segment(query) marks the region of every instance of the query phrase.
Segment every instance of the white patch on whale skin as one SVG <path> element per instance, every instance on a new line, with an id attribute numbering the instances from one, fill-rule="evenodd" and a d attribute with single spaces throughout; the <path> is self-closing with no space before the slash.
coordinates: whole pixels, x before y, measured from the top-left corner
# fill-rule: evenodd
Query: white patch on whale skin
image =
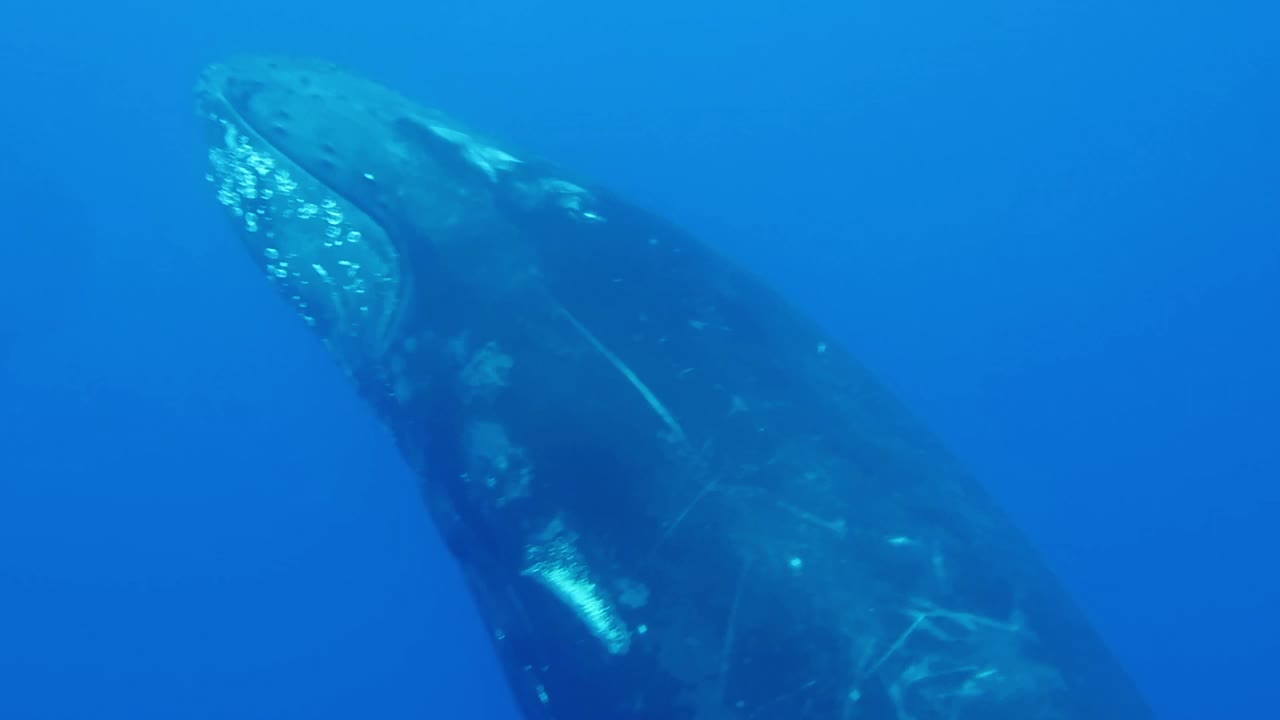
<path id="1" fill-rule="evenodd" d="M 523 202 L 530 206 L 553 204 L 564 210 L 574 219 L 582 222 L 595 223 L 604 223 L 606 219 L 589 207 L 595 199 L 588 190 L 571 182 L 555 178 L 542 178 L 535 182 L 524 182 L 516 184 L 517 189 L 523 194 Z"/>
<path id="2" fill-rule="evenodd" d="M 649 602 L 650 591 L 646 585 L 628 578 L 623 578 L 615 583 L 620 604 L 633 609 L 643 608 Z"/>
<path id="3" fill-rule="evenodd" d="M 467 435 L 467 447 L 470 458 L 468 477 L 481 480 L 485 487 L 496 492 L 495 504 L 500 507 L 529 496 L 533 475 L 533 468 L 525 454 L 524 449 L 512 442 L 501 424 L 483 420 L 476 420 L 469 425 Z"/>
<path id="4" fill-rule="evenodd" d="M 612 604 L 592 578 L 590 570 L 583 561 L 575 545 L 575 536 L 564 529 L 562 522 L 557 519 L 526 548 L 527 568 L 520 574 L 533 578 L 549 590 L 556 598 L 569 607 L 588 629 L 605 647 L 609 653 L 617 655 L 627 654 L 631 644 L 631 634 L 626 624 L 617 614 Z"/>
<path id="5" fill-rule="evenodd" d="M 502 352 L 496 342 L 489 342 L 476 351 L 461 370 L 459 378 L 469 399 L 491 399 L 503 388 L 507 386 L 509 374 L 514 362 L 510 355 Z"/>
<path id="6" fill-rule="evenodd" d="M 485 173 L 491 182 L 497 181 L 499 171 L 505 172 L 523 161 L 499 149 L 479 143 L 465 133 L 439 125 L 428 125 L 429 129 L 439 137 L 459 147 L 466 159 Z"/>

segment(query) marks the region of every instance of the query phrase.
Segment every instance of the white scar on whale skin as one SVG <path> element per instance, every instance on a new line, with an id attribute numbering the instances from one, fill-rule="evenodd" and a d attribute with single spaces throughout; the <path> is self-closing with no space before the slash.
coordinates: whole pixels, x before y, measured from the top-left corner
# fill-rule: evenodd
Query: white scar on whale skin
<path id="1" fill-rule="evenodd" d="M 564 307 L 560 307 L 561 311 L 580 334 L 603 356 L 615 367 L 641 395 L 669 429 L 673 442 L 683 442 L 685 438 L 683 429 L 661 401 L 635 373 L 619 358 L 606 347 Z"/>
<path id="2" fill-rule="evenodd" d="M 611 654 L 624 655 L 629 651 L 631 644 L 631 632 L 600 588 L 576 548 L 576 536 L 565 528 L 558 517 L 525 548 L 528 565 L 520 574 L 531 577 L 544 585 L 558 599 L 569 607 Z"/>

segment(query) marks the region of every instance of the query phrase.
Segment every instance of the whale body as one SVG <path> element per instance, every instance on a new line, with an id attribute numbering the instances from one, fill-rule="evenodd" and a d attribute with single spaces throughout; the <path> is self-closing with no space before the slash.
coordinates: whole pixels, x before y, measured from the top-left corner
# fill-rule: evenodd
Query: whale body
<path id="1" fill-rule="evenodd" d="M 386 426 L 420 478 L 426 508 L 465 574 L 520 708 L 530 720 L 1139 720 L 1152 717 L 1129 678 L 1025 538 L 940 443 L 836 341 L 760 279 L 674 225 L 543 159 L 521 152 L 340 67 L 306 58 L 240 57 L 206 68 L 196 92 L 208 132 L 209 181 L 257 265 L 324 343 Z"/>

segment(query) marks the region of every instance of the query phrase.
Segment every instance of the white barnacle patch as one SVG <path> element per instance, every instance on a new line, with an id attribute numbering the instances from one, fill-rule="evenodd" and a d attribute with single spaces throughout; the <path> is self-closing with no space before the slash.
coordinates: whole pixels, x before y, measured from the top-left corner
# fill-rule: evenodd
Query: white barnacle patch
<path id="1" fill-rule="evenodd" d="M 642 583 L 626 578 L 622 578 L 615 583 L 619 603 L 627 608 L 637 609 L 643 607 L 648 603 L 650 592 L 647 586 Z"/>
<path id="2" fill-rule="evenodd" d="M 302 185 L 281 165 L 287 163 L 269 150 L 257 150 L 252 134 L 239 129 L 234 123 L 213 117 L 221 126 L 222 142 L 209 149 L 210 172 L 206 178 L 216 186 L 218 199 L 242 225 L 243 232 L 262 235 L 261 253 L 267 277 L 288 297 L 309 326 L 331 321 L 352 338 L 369 330 L 370 302 L 385 303 L 392 295 L 396 278 L 388 269 L 397 258 L 385 255 L 386 246 L 371 249 L 357 226 L 362 218 L 345 205 L 340 197 L 324 197 L 322 188 L 304 180 Z M 325 300 L 326 307 L 309 309 L 303 297 Z M 308 294 L 308 287 L 326 286 L 325 295 Z M 367 291 L 377 297 L 364 297 Z"/>
<path id="3" fill-rule="evenodd" d="M 502 425 L 488 421 L 475 421 L 468 426 L 467 445 L 469 457 L 468 477 L 482 479 L 484 486 L 496 492 L 495 504 L 500 507 L 512 502 L 529 496 L 534 471 L 523 449 L 511 441 Z"/>
<path id="4" fill-rule="evenodd" d="M 490 398 L 507 385 L 509 373 L 514 364 L 513 358 L 501 351 L 496 343 L 490 341 L 475 352 L 461 370 L 460 379 L 469 396 Z"/>
<path id="5" fill-rule="evenodd" d="M 440 125 L 428 125 L 429 129 L 439 137 L 457 146 L 466 160 L 484 172 L 491 182 L 497 182 L 498 172 L 506 172 L 522 161 L 499 149 L 478 142 L 465 133 Z"/>
<path id="6" fill-rule="evenodd" d="M 278 170 L 274 176 L 274 181 L 278 192 L 285 194 L 291 194 L 296 191 L 298 186 L 287 171 L 283 170 Z"/>
<path id="7" fill-rule="evenodd" d="M 217 200 L 237 218 L 243 222 L 245 231 L 252 233 L 259 230 L 263 210 L 260 201 L 271 198 L 279 189 L 271 176 L 277 162 L 273 157 L 254 148 L 248 137 L 240 132 L 230 123 L 219 120 L 223 127 L 223 142 L 221 146 L 213 146 L 208 152 L 208 160 L 212 171 L 205 176 L 208 181 L 217 185 Z"/>
<path id="8" fill-rule="evenodd" d="M 597 223 L 605 222 L 606 218 L 593 209 L 594 198 L 588 190 L 574 183 L 556 178 L 542 178 L 536 181 L 517 183 L 515 187 L 521 195 L 524 203 L 532 207 L 549 206 L 559 207 L 574 219 L 582 222 Z"/>
<path id="9" fill-rule="evenodd" d="M 612 654 L 625 654 L 630 650 L 631 634 L 583 560 L 575 545 L 576 537 L 564 527 L 561 521 L 555 520 L 526 547 L 526 567 L 521 574 L 535 579 L 570 609 L 596 639 Z"/>
<path id="10" fill-rule="evenodd" d="M 331 199 L 325 199 L 321 204 L 325 217 L 326 222 L 332 226 L 336 226 L 341 225 L 344 219 L 344 215 L 338 207 L 336 202 Z"/>
<path id="11" fill-rule="evenodd" d="M 593 200 L 591 194 L 584 188 L 568 181 L 553 179 L 544 179 L 541 183 L 541 189 L 554 202 L 574 217 L 580 220 L 588 222 L 602 222 L 606 219 L 587 207 Z"/>

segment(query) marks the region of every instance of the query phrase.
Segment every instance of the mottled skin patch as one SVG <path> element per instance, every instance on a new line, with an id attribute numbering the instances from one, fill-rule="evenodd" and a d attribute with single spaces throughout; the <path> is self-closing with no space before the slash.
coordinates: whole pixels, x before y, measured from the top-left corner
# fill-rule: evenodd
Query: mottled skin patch
<path id="1" fill-rule="evenodd" d="M 207 72 L 201 95 L 214 120 L 253 137 L 255 152 L 336 203 L 315 209 L 364 219 L 360 232 L 398 262 L 390 276 L 397 290 L 379 331 L 352 325 L 343 310 L 354 292 L 334 283 L 316 298 L 332 310 L 318 329 L 352 371 L 358 388 L 394 433 L 407 460 L 421 474 L 429 512 L 461 563 L 526 717 L 542 720 L 1144 720 L 1151 715 L 1125 675 L 1020 534 L 938 443 L 847 353 L 760 281 L 673 226 L 524 152 L 507 148 L 373 83 L 323 63 L 245 57 Z M 288 223 L 288 246 L 303 249 L 289 263 L 319 264 L 329 272 L 326 223 Z M 518 495 L 499 491 L 517 465 L 526 483 Z M 234 219 L 260 262 L 263 254 L 241 216 Z"/>

